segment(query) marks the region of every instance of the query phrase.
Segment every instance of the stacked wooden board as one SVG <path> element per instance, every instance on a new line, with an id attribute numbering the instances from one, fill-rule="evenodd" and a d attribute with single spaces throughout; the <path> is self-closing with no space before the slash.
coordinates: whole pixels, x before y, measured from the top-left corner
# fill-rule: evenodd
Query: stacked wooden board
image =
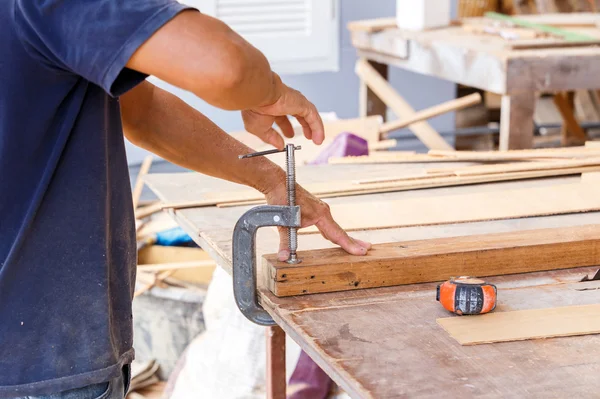
<path id="1" fill-rule="evenodd" d="M 383 176 L 367 180 L 340 180 L 324 183 L 315 183 L 303 185 L 310 192 L 320 198 L 328 198 L 442 187 L 558 176 L 572 175 L 600 171 L 600 148 L 591 146 L 557 149 L 521 150 L 489 153 L 448 151 L 432 151 L 428 154 L 397 154 L 391 153 L 364 157 L 332 159 L 332 163 L 363 163 L 367 164 L 390 163 L 441 163 L 451 165 L 444 169 L 432 167 L 414 175 L 392 176 Z M 231 192 L 224 191 L 208 194 L 197 200 L 167 203 L 158 203 L 138 210 L 136 214 L 139 219 L 163 209 L 180 209 L 210 206 L 245 206 L 265 203 L 264 196 L 258 191 L 247 188 L 240 188 Z M 451 163 L 467 161 L 480 163 L 501 162 L 496 165 L 476 165 L 465 167 L 453 168 Z"/>

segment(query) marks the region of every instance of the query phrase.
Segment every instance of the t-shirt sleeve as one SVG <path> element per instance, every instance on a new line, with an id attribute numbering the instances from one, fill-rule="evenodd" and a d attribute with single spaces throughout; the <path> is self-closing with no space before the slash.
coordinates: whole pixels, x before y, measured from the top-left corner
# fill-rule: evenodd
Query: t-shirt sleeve
<path id="1" fill-rule="evenodd" d="M 191 8 L 172 0 L 15 0 L 15 23 L 25 45 L 34 56 L 49 67 L 74 73 L 100 86 L 111 95 L 117 96 L 125 92 L 146 78 L 144 74 L 128 69 L 125 65 L 136 50 L 156 31 L 181 11 Z"/>

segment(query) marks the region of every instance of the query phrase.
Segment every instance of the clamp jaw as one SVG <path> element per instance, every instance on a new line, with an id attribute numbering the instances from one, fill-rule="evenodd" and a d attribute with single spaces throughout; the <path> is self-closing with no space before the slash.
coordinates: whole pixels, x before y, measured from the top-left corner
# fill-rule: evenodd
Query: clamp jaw
<path id="1" fill-rule="evenodd" d="M 274 319 L 258 304 L 256 268 L 256 253 L 255 240 L 258 227 L 273 226 L 289 227 L 289 244 L 290 256 L 287 262 L 293 264 L 301 263 L 296 254 L 297 244 L 297 229 L 301 226 L 300 207 L 295 205 L 295 166 L 294 151 L 301 148 L 289 143 L 284 150 L 272 150 L 240 156 L 240 159 L 266 155 L 281 152 L 286 152 L 287 158 L 287 178 L 288 206 L 282 206 L 267 205 L 255 207 L 243 214 L 234 227 L 232 243 L 234 297 L 237 305 L 246 318 L 257 324 L 267 326 L 275 324 Z"/>
<path id="2" fill-rule="evenodd" d="M 238 221 L 234 229 L 232 246 L 233 258 L 233 274 L 234 296 L 239 309 L 249 320 L 260 325 L 268 326 L 275 324 L 272 317 L 258 304 L 256 268 L 256 256 L 255 239 L 258 228 L 268 226 L 300 227 L 300 207 L 278 206 L 266 206 L 255 207 L 246 212 Z"/>

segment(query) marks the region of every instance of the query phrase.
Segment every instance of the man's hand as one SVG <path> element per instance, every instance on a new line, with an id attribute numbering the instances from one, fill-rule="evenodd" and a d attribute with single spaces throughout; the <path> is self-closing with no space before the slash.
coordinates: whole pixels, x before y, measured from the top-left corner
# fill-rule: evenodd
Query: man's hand
<path id="1" fill-rule="evenodd" d="M 289 115 L 294 116 L 302 126 L 305 137 L 318 145 L 322 143 L 324 139 L 324 130 L 323 123 L 314 105 L 310 102 L 299 92 L 286 86 L 279 81 L 278 83 L 280 96 L 274 103 L 242 111 L 242 116 L 246 130 L 258 137 L 266 143 L 270 144 L 279 149 L 283 149 L 284 145 L 284 141 L 280 134 L 273 127 L 274 122 L 278 125 L 284 136 L 290 138 L 294 137 L 294 131 L 290 122 L 287 117 Z M 277 80 L 280 79 L 275 75 Z"/>
<path id="2" fill-rule="evenodd" d="M 371 247 L 371 244 L 351 237 L 333 220 L 330 210 L 329 205 L 315 197 L 297 184 L 296 193 L 296 202 L 301 208 L 301 227 L 306 227 L 314 225 L 318 228 L 323 237 L 343 248 L 348 253 L 354 255 L 365 255 Z M 266 194 L 267 202 L 272 205 L 282 205 L 287 204 L 287 193 L 284 183 Z M 278 259 L 282 261 L 288 259 L 289 254 L 287 229 L 279 227 L 280 242 L 278 255 Z"/>

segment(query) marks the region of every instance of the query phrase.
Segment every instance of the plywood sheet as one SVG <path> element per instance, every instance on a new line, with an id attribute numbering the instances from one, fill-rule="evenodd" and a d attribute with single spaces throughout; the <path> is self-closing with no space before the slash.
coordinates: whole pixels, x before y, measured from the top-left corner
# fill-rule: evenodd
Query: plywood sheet
<path id="1" fill-rule="evenodd" d="M 600 264 L 600 225 L 586 225 L 575 227 L 533 230 L 494 234 L 399 242 L 375 245 L 365 256 L 351 256 L 339 248 L 297 252 L 302 263 L 293 265 L 278 261 L 276 254 L 263 256 L 263 268 L 266 286 L 277 296 L 287 296 L 439 281 L 445 280 L 453 276 L 468 275 L 481 277 L 588 266 Z"/>
<path id="2" fill-rule="evenodd" d="M 342 228 L 348 231 L 406 227 L 494 220 L 584 212 L 600 210 L 600 187 L 594 184 L 575 183 L 541 187 L 430 197 L 410 198 L 399 200 L 374 202 L 370 203 L 332 204 L 331 211 L 334 218 Z M 313 226 L 299 230 L 300 234 L 318 233 L 317 227 Z"/>
<path id="3" fill-rule="evenodd" d="M 438 324 L 444 328 L 448 333 L 462 345 L 469 345 L 546 338 L 595 334 L 600 333 L 600 303 L 591 305 L 569 306 L 553 308 L 524 310 L 505 312 L 497 312 L 476 316 L 460 316 L 437 319 Z"/>

